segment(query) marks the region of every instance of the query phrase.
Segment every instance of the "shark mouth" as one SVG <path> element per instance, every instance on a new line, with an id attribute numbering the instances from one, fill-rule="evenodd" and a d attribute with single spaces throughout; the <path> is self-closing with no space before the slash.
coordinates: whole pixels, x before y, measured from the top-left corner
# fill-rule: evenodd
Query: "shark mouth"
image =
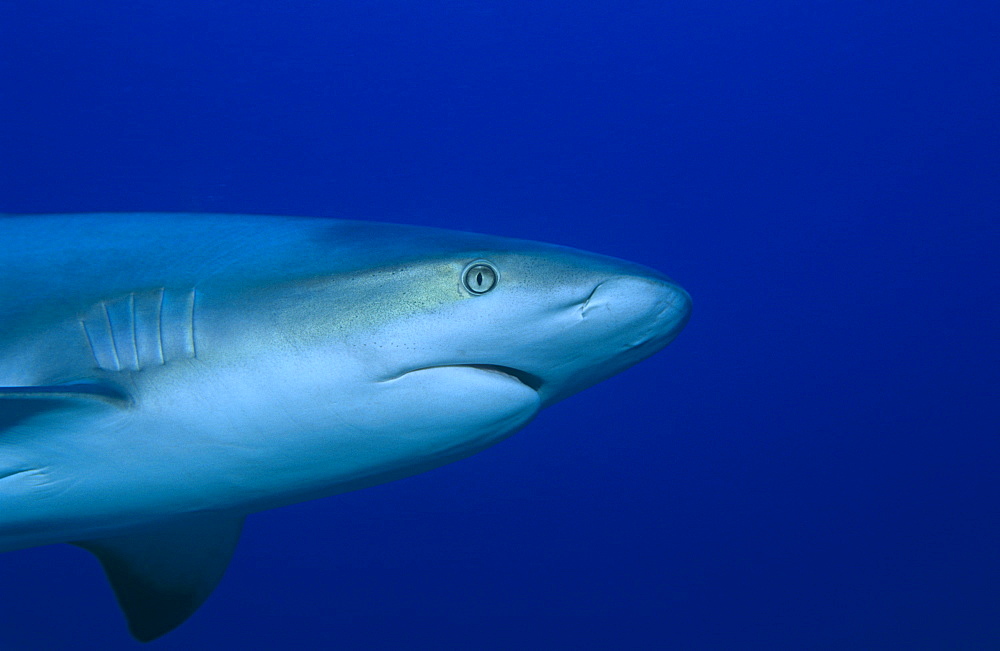
<path id="1" fill-rule="evenodd" d="M 387 380 L 397 379 L 406 375 L 423 370 L 438 368 L 470 368 L 482 371 L 500 374 L 508 377 L 537 392 L 540 390 L 544 382 L 540 377 L 524 371 L 510 367 L 492 364 L 441 364 L 413 369 Z"/>
<path id="2" fill-rule="evenodd" d="M 506 366 L 489 364 L 470 364 L 466 365 L 452 365 L 455 366 L 463 366 L 476 369 L 503 374 L 513 378 L 536 392 L 540 390 L 544 382 L 540 377 L 521 370 Z"/>

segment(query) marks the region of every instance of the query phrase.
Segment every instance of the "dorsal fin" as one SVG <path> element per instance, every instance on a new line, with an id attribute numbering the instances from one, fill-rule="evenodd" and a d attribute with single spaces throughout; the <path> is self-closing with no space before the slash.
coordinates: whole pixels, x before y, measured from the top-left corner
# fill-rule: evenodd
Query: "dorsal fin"
<path id="1" fill-rule="evenodd" d="M 72 543 L 91 552 L 100 560 L 134 637 L 143 642 L 148 642 L 174 629 L 194 613 L 215 588 L 225 572 L 241 532 L 243 517 L 216 513 L 207 513 L 176 520 L 113 537 Z"/>

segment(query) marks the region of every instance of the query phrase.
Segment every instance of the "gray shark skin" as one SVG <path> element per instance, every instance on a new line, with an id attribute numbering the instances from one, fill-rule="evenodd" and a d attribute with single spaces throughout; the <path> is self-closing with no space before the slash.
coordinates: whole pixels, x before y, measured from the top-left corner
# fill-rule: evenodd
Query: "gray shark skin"
<path id="1" fill-rule="evenodd" d="M 136 639 L 149 641 L 175 628 L 196 610 L 220 580 L 249 513 L 362 488 L 421 472 L 481 451 L 522 428 L 543 408 L 627 368 L 672 342 L 690 317 L 689 295 L 661 273 L 623 261 L 552 245 L 421 227 L 325 219 L 191 214 L 10 215 L 0 223 L 0 551 L 69 541 L 98 556 Z"/>

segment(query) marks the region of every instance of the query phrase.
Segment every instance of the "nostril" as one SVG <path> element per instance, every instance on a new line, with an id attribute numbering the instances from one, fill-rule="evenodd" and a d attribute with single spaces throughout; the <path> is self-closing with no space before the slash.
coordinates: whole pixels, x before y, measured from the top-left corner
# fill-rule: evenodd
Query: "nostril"
<path id="1" fill-rule="evenodd" d="M 605 281 L 601 281 L 603 282 L 598 283 L 586 298 L 579 305 L 579 309 L 581 316 L 586 316 L 587 313 L 592 306 L 590 304 L 595 295 L 602 285 L 604 285 Z"/>

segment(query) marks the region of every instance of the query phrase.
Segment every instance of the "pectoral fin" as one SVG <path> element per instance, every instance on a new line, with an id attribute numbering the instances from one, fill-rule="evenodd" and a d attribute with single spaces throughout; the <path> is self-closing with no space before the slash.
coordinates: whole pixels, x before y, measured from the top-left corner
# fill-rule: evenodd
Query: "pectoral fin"
<path id="1" fill-rule="evenodd" d="M 241 531 L 243 518 L 226 514 L 210 513 L 186 518 L 116 537 L 74 543 L 96 555 L 103 567 L 134 637 L 143 642 L 148 642 L 170 631 L 185 621 L 203 603 L 221 579 L 233 553 Z"/>
<path id="2" fill-rule="evenodd" d="M 35 416 L 58 410 L 98 406 L 124 408 L 132 404 L 131 397 L 116 387 L 98 382 L 81 382 L 38 386 L 0 386 L 0 432 Z"/>
<path id="3" fill-rule="evenodd" d="M 131 402 L 130 397 L 120 390 L 113 386 L 97 382 L 76 382 L 51 385 L 33 386 L 0 386 L 0 400 L 47 399 L 92 400 L 98 400 L 118 405 L 125 405 Z"/>

